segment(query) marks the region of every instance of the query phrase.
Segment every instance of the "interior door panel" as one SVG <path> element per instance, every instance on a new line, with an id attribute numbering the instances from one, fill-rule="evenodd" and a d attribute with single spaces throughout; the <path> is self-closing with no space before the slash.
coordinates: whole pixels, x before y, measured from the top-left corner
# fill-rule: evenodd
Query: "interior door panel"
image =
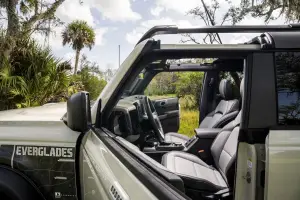
<path id="1" fill-rule="evenodd" d="M 173 97 L 175 98 L 170 98 L 155 100 L 153 100 L 153 103 L 159 116 L 163 129 L 165 133 L 172 132 L 177 132 L 179 129 L 179 125 L 180 121 L 179 117 L 180 113 L 179 108 L 179 101 L 177 97 Z"/>

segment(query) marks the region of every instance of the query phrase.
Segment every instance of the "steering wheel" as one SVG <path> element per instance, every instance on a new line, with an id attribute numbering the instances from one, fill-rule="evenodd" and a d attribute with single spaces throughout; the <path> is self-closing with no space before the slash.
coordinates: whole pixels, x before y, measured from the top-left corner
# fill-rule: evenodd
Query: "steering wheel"
<path id="1" fill-rule="evenodd" d="M 148 118 L 153 128 L 154 132 L 158 138 L 160 142 L 163 142 L 165 137 L 165 135 L 159 118 L 155 108 L 150 99 L 149 99 L 146 95 L 144 99 L 145 103 L 145 107 Z"/>

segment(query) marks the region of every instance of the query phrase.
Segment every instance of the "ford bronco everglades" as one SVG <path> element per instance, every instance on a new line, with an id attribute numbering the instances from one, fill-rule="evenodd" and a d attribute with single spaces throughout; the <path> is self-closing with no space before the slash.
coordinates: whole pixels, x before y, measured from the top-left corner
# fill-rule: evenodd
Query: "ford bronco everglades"
<path id="1" fill-rule="evenodd" d="M 278 26 L 223 26 L 183 29 L 173 26 L 158 26 L 151 29 L 143 36 L 96 101 L 91 107 L 88 93 L 81 92 L 71 96 L 67 103 L 57 103 L 31 108 L 4 111 L 0 111 L 0 198 L 14 200 L 53 199 L 72 200 L 78 199 L 87 200 L 105 199 L 118 200 L 144 200 L 149 199 L 180 200 L 187 199 L 274 200 L 279 199 L 294 200 L 299 199 L 300 168 L 300 102 L 300 25 L 295 24 Z M 191 138 L 178 133 L 180 110 L 178 97 L 152 100 L 143 93 L 147 86 L 156 75 L 162 72 L 198 71 L 205 73 L 199 105 L 200 116 L 199 127 L 195 127 L 195 135 Z M 246 33 L 257 33 L 256 37 L 241 44 L 163 44 L 151 37 L 158 34 L 209 33 Z M 196 58 L 214 58 L 212 63 L 192 64 L 171 64 L 169 60 L 190 59 Z M 227 72 L 227 80 L 220 76 Z"/>

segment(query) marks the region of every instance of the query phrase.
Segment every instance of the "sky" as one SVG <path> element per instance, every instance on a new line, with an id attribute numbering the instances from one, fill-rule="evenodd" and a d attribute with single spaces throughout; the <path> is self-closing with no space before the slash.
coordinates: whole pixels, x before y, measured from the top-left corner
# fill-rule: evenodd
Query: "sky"
<path id="1" fill-rule="evenodd" d="M 118 47 L 120 44 L 121 52 L 121 63 L 129 54 L 133 49 L 136 43 L 147 30 L 156 25 L 177 25 L 180 27 L 197 27 L 204 26 L 204 23 L 198 18 L 185 14 L 191 9 L 199 6 L 201 1 L 197 0 L 80 0 L 84 3 L 80 4 L 78 0 L 65 0 L 65 2 L 60 6 L 56 12 L 57 17 L 67 24 L 77 19 L 84 20 L 95 30 L 96 36 L 96 43 L 92 50 L 84 49 L 83 52 L 91 61 L 98 63 L 101 70 L 109 68 L 118 69 Z M 64 59 L 71 60 L 74 64 L 74 51 L 68 46 L 62 47 L 61 33 L 65 26 L 54 28 L 54 32 L 49 38 L 49 43 L 55 55 Z M 244 42 L 256 35 L 250 34 L 224 34 L 220 36 L 224 43 L 233 43 Z M 183 37 L 181 35 L 177 36 L 168 36 L 158 37 L 155 39 L 161 39 L 163 43 L 179 43 Z M 255 25 L 264 24 L 264 19 L 255 19 L 251 17 L 247 17 L 239 24 L 246 25 Z M 219 21 L 228 8 L 227 0 L 219 0 L 220 4 L 220 8 L 217 14 L 217 21 Z M 38 35 L 33 36 L 42 44 L 46 44 L 44 36 Z M 271 24 L 283 24 L 285 21 L 281 18 L 278 20 L 271 22 Z M 238 5 L 241 0 L 232 0 L 233 4 Z M 208 6 L 211 0 L 204 0 Z"/>

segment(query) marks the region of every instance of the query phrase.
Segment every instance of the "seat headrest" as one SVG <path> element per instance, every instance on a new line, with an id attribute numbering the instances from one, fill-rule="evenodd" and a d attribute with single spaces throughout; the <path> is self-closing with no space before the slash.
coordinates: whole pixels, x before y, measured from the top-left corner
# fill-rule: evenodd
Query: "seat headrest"
<path id="1" fill-rule="evenodd" d="M 240 92 L 241 98 L 243 98 L 244 92 L 244 78 L 243 78 L 240 83 Z"/>
<path id="2" fill-rule="evenodd" d="M 233 97 L 232 85 L 229 80 L 223 79 L 222 79 L 219 85 L 219 92 L 221 96 L 224 100 L 231 100 Z"/>

